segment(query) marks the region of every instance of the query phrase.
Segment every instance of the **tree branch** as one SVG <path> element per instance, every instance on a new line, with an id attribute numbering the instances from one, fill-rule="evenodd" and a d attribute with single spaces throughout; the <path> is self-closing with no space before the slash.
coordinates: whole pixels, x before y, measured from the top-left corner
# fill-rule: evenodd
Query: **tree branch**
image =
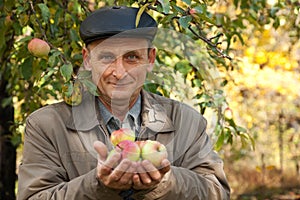
<path id="1" fill-rule="evenodd" d="M 206 43 L 218 53 L 222 58 L 226 58 L 230 60 L 232 60 L 232 58 L 224 53 L 216 46 L 220 44 L 220 42 L 216 43 L 213 43 L 211 40 L 215 38 L 219 37 L 223 35 L 222 33 L 215 36 L 211 38 L 207 38 L 201 34 L 199 34 L 194 30 L 192 28 L 190 24 L 188 28 L 198 39 L 200 39 Z M 170 15 L 169 14 L 161 12 L 158 11 L 154 6 L 150 5 L 146 7 L 149 8 L 147 9 L 153 10 L 162 14 L 166 16 Z M 177 16 L 172 17 L 175 18 L 179 19 L 179 17 Z"/>
<path id="2" fill-rule="evenodd" d="M 226 58 L 230 60 L 231 60 L 233 59 L 229 56 L 223 53 L 222 50 L 221 50 L 216 46 L 219 44 L 221 43 L 214 44 L 216 43 L 211 42 L 211 39 L 218 37 L 219 37 L 220 33 L 218 36 L 213 37 L 210 39 L 207 38 L 200 34 L 196 33 L 196 31 L 192 29 L 191 24 L 188 28 L 196 37 L 200 39 L 206 43 L 215 50 L 222 56 L 220 57 Z"/>

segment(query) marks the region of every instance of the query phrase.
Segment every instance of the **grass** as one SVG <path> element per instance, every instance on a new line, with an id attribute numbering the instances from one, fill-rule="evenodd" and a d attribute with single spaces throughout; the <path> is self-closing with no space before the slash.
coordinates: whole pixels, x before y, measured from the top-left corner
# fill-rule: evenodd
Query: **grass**
<path id="1" fill-rule="evenodd" d="M 295 174 L 290 171 L 286 171 L 282 173 L 276 168 L 269 170 L 264 173 L 261 172 L 246 166 L 238 167 L 230 168 L 230 171 L 225 169 L 227 176 L 229 182 L 231 187 L 232 192 L 231 197 L 232 200 L 300 200 L 300 176 Z"/>

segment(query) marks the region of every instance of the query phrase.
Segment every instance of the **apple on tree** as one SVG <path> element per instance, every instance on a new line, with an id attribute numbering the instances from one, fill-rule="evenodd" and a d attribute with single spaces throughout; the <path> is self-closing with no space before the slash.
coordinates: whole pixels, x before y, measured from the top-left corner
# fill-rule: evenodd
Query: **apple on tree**
<path id="1" fill-rule="evenodd" d="M 224 110 L 224 115 L 225 119 L 230 120 L 233 118 L 233 114 L 232 110 L 228 107 Z"/>
<path id="2" fill-rule="evenodd" d="M 38 38 L 34 38 L 29 42 L 27 47 L 28 47 L 29 52 L 35 56 L 40 57 L 44 57 L 48 55 L 50 51 L 50 47 L 48 43 L 43 40 L 42 40 Z"/>

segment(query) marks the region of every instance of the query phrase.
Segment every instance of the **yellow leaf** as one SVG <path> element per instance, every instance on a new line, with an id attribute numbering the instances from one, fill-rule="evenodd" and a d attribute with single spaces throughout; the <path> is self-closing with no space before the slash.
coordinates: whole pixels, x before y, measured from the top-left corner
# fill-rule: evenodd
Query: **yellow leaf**
<path id="1" fill-rule="evenodd" d="M 147 3 L 141 7 L 138 12 L 136 17 L 135 26 L 138 27 L 140 20 L 140 18 L 143 13 L 149 4 Z"/>
<path id="2" fill-rule="evenodd" d="M 266 166 L 267 171 L 268 170 L 272 170 L 277 168 L 273 165 L 270 165 Z"/>
<path id="3" fill-rule="evenodd" d="M 262 173 L 262 170 L 260 166 L 256 166 L 256 171 L 260 173 L 261 171 Z"/>

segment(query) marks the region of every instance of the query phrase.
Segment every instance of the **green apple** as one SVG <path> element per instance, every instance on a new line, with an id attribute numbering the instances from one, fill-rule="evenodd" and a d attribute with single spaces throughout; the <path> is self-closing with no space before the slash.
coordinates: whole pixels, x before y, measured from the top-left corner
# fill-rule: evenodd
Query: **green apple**
<path id="1" fill-rule="evenodd" d="M 155 167 L 160 167 L 161 165 L 162 160 L 166 159 L 168 154 L 167 155 L 167 150 L 165 146 L 159 142 L 157 141 L 147 140 L 141 144 L 141 157 L 143 160 L 147 160 L 151 162 Z"/>

